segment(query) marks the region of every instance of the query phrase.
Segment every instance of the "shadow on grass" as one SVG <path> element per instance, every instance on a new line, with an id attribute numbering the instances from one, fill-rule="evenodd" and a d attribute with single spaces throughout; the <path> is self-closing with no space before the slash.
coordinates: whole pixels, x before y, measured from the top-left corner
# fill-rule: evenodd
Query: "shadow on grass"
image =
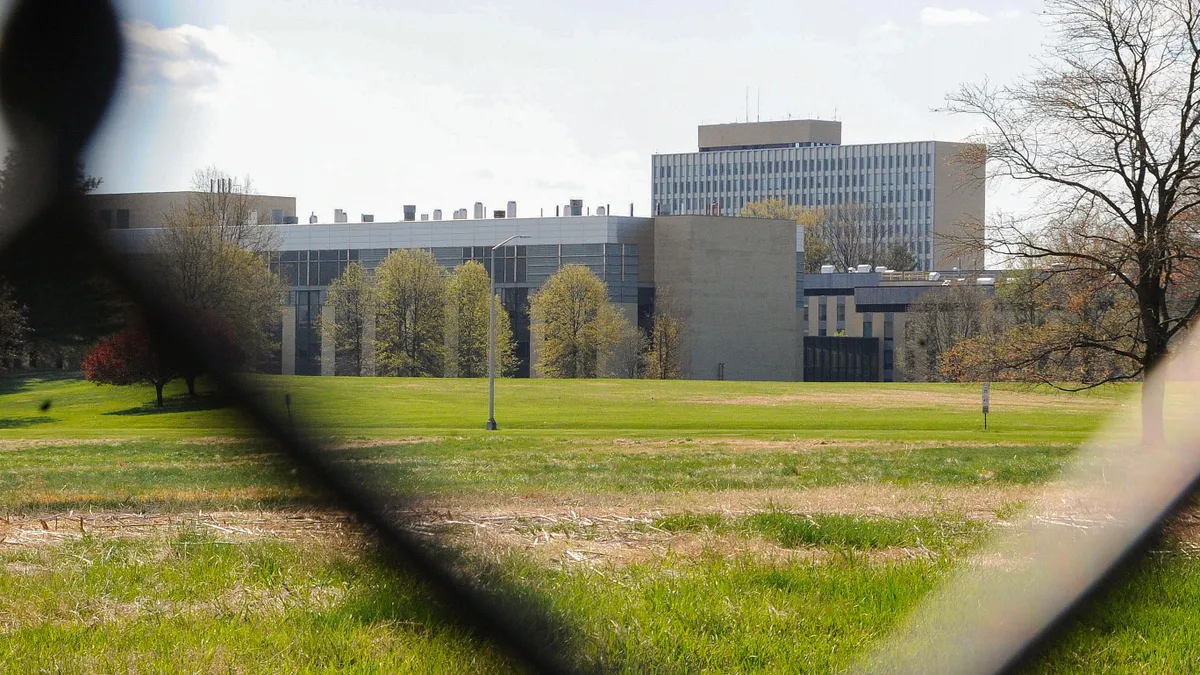
<path id="1" fill-rule="evenodd" d="M 80 379 L 80 374 L 76 372 L 53 370 L 46 371 L 24 371 L 16 373 L 10 373 L 0 374 L 0 395 L 14 394 L 37 388 L 40 384 L 52 381 Z"/>
<path id="2" fill-rule="evenodd" d="M 164 398 L 164 407 L 158 407 L 155 401 L 149 401 L 138 407 L 104 413 L 106 415 L 129 416 L 140 416 L 214 410 L 222 409 L 230 406 L 229 401 L 222 395 L 215 393 L 202 393 L 195 396 L 184 394 Z"/>
<path id="3" fill-rule="evenodd" d="M 14 429 L 25 428 L 53 422 L 55 418 L 44 416 L 39 416 L 19 418 L 0 418 L 0 429 Z"/>

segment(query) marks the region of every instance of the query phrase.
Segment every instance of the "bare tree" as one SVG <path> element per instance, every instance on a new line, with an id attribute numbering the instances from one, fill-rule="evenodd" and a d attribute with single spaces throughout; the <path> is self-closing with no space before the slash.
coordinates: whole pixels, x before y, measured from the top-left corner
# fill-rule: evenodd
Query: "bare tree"
<path id="1" fill-rule="evenodd" d="M 889 212 L 882 208 L 873 208 L 857 203 L 847 203 L 831 206 L 821 210 L 817 227 L 821 237 L 828 245 L 830 263 L 841 269 L 849 269 L 861 264 L 877 265 L 882 263 L 889 250 L 884 216 Z"/>
<path id="2" fill-rule="evenodd" d="M 611 350 L 609 357 L 606 361 L 606 375 L 616 378 L 633 379 L 640 377 L 644 369 L 648 340 L 645 332 L 629 321 L 623 321 L 620 326 L 618 337 Z"/>
<path id="3" fill-rule="evenodd" d="M 654 305 L 653 323 L 649 336 L 648 350 L 646 356 L 646 377 L 653 379 L 677 379 L 682 377 L 684 322 L 682 312 L 667 288 L 661 287 L 656 290 Z"/>
<path id="4" fill-rule="evenodd" d="M 173 300 L 194 313 L 212 316 L 216 321 L 227 322 L 232 339 L 227 342 L 237 350 L 227 350 L 231 366 L 245 366 L 254 370 L 264 363 L 277 345 L 272 335 L 280 323 L 285 287 L 277 275 L 271 272 L 265 256 L 241 248 L 225 240 L 220 229 L 168 223 L 152 240 L 149 253 L 150 271 Z M 200 371 L 184 367 L 183 372 L 190 393 L 195 394 L 194 383 Z"/>
<path id="5" fill-rule="evenodd" d="M 250 176 L 238 179 L 215 167 L 210 166 L 196 171 L 193 175 L 191 183 L 192 190 L 185 203 L 164 215 L 169 226 L 183 227 L 202 226 L 207 227 L 218 233 L 223 241 L 258 253 L 264 253 L 277 247 L 278 236 L 262 216 L 268 211 L 254 190 Z"/>
<path id="6" fill-rule="evenodd" d="M 1108 282 L 1121 296 L 1114 305 L 1128 308 L 1125 320 L 1109 320 L 1102 330 L 1045 330 L 1059 338 L 1046 344 L 1047 354 L 1090 354 L 1123 358 L 1131 366 L 1081 381 L 1079 388 L 1148 375 L 1167 355 L 1171 344 L 1200 313 L 1200 294 L 1196 294 L 1198 239 L 1194 212 L 1200 204 L 1200 6 L 1197 0 L 1047 0 L 1047 15 L 1057 34 L 1034 75 L 1007 86 L 967 85 L 948 97 L 948 110 L 980 117 L 988 128 L 976 137 L 990 161 L 990 175 L 1039 186 L 1042 192 L 1029 213 L 1006 216 L 991 226 L 979 248 L 1008 258 L 1041 260 L 1050 270 Z M 1162 379 L 1152 377 L 1143 388 L 1143 438 L 1148 444 L 1162 439 Z"/>
<path id="7" fill-rule="evenodd" d="M 931 288 L 909 305 L 903 348 L 900 352 L 904 377 L 912 381 L 938 381 L 946 379 L 940 366 L 943 355 L 964 340 L 972 339 L 993 328 L 991 301 L 979 287 L 965 285 Z M 975 379 L 991 379 L 984 375 Z"/>

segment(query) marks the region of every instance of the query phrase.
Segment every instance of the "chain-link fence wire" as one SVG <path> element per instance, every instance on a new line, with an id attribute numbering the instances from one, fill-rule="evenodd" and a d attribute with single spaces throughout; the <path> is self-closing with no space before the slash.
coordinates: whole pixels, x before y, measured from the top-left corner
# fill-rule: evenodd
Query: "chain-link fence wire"
<path id="1" fill-rule="evenodd" d="M 385 497 L 367 486 L 344 465 L 329 460 L 320 447 L 281 416 L 243 378 L 226 368 L 219 354 L 200 338 L 205 333 L 192 315 L 178 307 L 119 253 L 87 212 L 79 195 L 72 191 L 74 175 L 85 147 L 103 118 L 119 80 L 123 51 L 117 13 L 107 0 L 50 1 L 23 0 L 12 6 L 0 44 L 0 100 L 13 141 L 22 158 L 12 191 L 21 196 L 19 208 L 9 210 L 0 228 L 0 247 L 29 227 L 45 227 L 47 232 L 31 234 L 56 252 L 77 246 L 93 255 L 105 274 L 139 309 L 156 344 L 172 358 L 186 358 L 208 373 L 225 398 L 302 473 L 302 478 L 328 496 L 330 505 L 352 513 L 372 534 L 391 563 L 423 581 L 446 609 L 449 620 L 492 642 L 531 671 L 545 673 L 581 672 L 581 666 L 550 650 L 547 634 L 568 628 L 498 585 L 488 593 L 451 565 L 444 553 L 388 515 L 404 508 L 403 498 Z"/>
<path id="2" fill-rule="evenodd" d="M 1151 375 L 1162 381 L 1167 392 L 1164 408 L 1170 442 L 1144 442 L 1137 405 L 1113 403 L 1117 414 L 1079 451 L 1060 477 L 1051 483 L 1029 507 L 1029 515 L 968 559 L 949 581 L 924 601 L 898 632 L 860 660 L 858 673 L 1001 673 L 1022 671 L 1069 626 L 1074 613 L 1135 567 L 1157 543 L 1162 524 L 1190 501 L 1200 477 L 1200 381 L 1200 351 L 1190 335 L 1180 341 L 1185 346 Z"/>
<path id="3" fill-rule="evenodd" d="M 202 367 L 248 423 L 336 507 L 353 514 L 373 534 L 391 564 L 423 581 L 446 608 L 448 619 L 499 646 L 519 664 L 536 673 L 582 672 L 581 659 L 552 651 L 551 633 L 566 634 L 571 628 L 500 583 L 486 590 L 457 568 L 436 544 L 405 527 L 397 513 L 405 509 L 406 499 L 383 492 L 322 452 L 321 446 L 300 431 L 243 378 L 226 368 L 217 350 L 198 337 L 205 334 L 195 317 L 156 289 L 153 282 L 116 250 L 88 213 L 73 187 L 78 161 L 106 111 L 118 83 L 123 53 L 118 17 L 108 0 L 21 0 L 12 6 L 0 44 L 0 101 L 9 130 L 23 158 L 8 190 L 22 197 L 9 205 L 0 226 L 0 249 L 21 234 L 57 251 L 73 249 L 88 253 L 103 272 L 141 311 L 157 344 Z M 997 673 L 1014 671 L 1062 628 L 1076 611 L 1120 575 L 1124 563 L 1138 559 L 1164 521 L 1186 498 L 1200 473 L 1196 428 L 1181 429 L 1170 447 L 1144 448 L 1127 435 L 1138 421 L 1121 418 L 1081 459 L 1067 484 L 1065 513 L 1048 502 L 1018 532 L 978 557 L 964 572 L 918 611 L 906 630 L 863 660 L 862 669 L 871 672 Z M 1194 350 L 1191 363 L 1176 362 L 1167 369 L 1196 369 Z M 1198 403 L 1193 399 L 1173 403 L 1177 410 Z"/>

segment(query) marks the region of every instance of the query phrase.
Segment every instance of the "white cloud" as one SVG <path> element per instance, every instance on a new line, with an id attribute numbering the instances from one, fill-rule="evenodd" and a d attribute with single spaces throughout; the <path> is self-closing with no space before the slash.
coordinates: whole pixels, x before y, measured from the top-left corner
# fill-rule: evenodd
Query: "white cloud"
<path id="1" fill-rule="evenodd" d="M 145 21 L 130 21 L 123 25 L 127 48 L 127 76 L 129 84 L 134 90 L 143 92 L 160 87 L 172 87 L 186 90 L 203 99 L 219 83 L 223 71 L 231 65 L 250 62 L 270 52 L 270 48 L 261 40 L 252 36 L 237 36 L 224 25 L 208 29 L 188 24 L 167 28 L 159 28 Z"/>
<path id="2" fill-rule="evenodd" d="M 932 7 L 926 7 L 921 10 L 920 17 L 921 24 L 939 26 L 985 23 L 991 21 L 990 17 L 976 11 L 968 9 L 944 9 Z"/>

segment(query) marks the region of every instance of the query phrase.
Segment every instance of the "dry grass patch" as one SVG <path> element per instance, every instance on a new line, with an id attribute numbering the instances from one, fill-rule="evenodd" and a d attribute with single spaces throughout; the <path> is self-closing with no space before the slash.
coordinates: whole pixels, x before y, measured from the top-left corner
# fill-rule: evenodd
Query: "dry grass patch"
<path id="1" fill-rule="evenodd" d="M 967 518 L 984 520 L 998 518 L 997 513 L 1019 502 L 1026 502 L 1042 491 L 1036 486 L 1011 485 L 989 486 L 904 486 L 884 484 L 864 484 L 792 489 L 777 489 L 642 493 L 607 493 L 570 495 L 529 493 L 515 496 L 477 494 L 451 498 L 429 498 L 420 502 L 420 507 L 431 511 L 482 516 L 527 517 L 627 517 L 650 513 L 683 512 L 741 514 L 773 508 L 789 511 L 894 517 L 926 516 L 952 512 Z"/>
<path id="2" fill-rule="evenodd" d="M 864 451 L 897 452 L 943 448 L 1012 448 L 1045 446 L 1044 443 L 1025 442 L 953 441 L 906 441 L 854 440 L 810 438 L 776 439 L 752 439 L 735 437 L 716 438 L 662 440 L 640 439 L 615 439 L 608 442 L 586 445 L 586 449 L 625 454 L 647 453 L 652 454 L 684 454 L 698 449 L 728 451 L 743 453 L 764 452 L 788 452 L 798 454 L 825 451 Z"/>
<path id="3" fill-rule="evenodd" d="M 979 405 L 979 392 L 922 390 L 914 391 L 885 389 L 879 390 L 862 390 L 851 392 L 822 392 L 720 397 L 699 397 L 687 399 L 689 403 L 778 407 L 799 405 L 827 407 L 843 406 L 872 409 L 949 408 L 959 410 L 976 409 Z M 1126 403 L 1100 398 L 1056 396 L 1039 393 L 1001 390 L 993 390 L 990 395 L 993 407 L 1030 409 L 1050 406 L 1057 410 L 1094 412 L 1126 407 Z"/>
<path id="4" fill-rule="evenodd" d="M 332 541 L 350 537 L 361 538 L 361 532 L 348 515 L 330 510 L 258 510 L 242 511 L 151 513 L 138 513 L 123 511 L 105 511 L 71 512 L 59 515 L 11 517 L 0 523 L 0 551 L 51 546 L 87 536 L 98 538 L 158 539 L 182 530 L 208 531 L 225 541 L 236 542 L 259 541 Z"/>

